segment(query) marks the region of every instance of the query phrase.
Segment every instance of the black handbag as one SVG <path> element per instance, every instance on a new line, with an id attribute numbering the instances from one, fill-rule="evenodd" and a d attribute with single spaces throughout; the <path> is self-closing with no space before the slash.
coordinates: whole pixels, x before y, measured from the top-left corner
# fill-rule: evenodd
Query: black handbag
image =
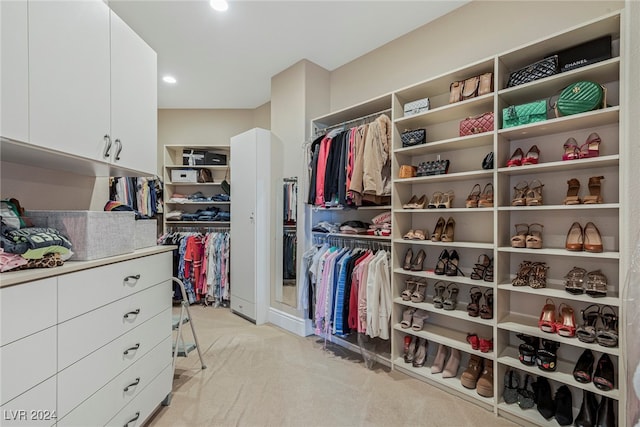
<path id="1" fill-rule="evenodd" d="M 487 154 L 484 158 L 482 162 L 482 169 L 489 170 L 489 169 L 493 169 L 494 161 L 494 155 L 493 151 Z"/>
<path id="2" fill-rule="evenodd" d="M 418 165 L 417 172 L 417 176 L 426 176 L 439 175 L 448 173 L 450 162 L 449 160 L 436 160 L 434 161 L 422 162 Z"/>
<path id="3" fill-rule="evenodd" d="M 506 87 L 508 88 L 520 85 L 534 81 L 557 74 L 559 72 L 558 61 L 558 55 L 554 55 L 529 65 L 511 73 Z"/>
<path id="4" fill-rule="evenodd" d="M 409 147 L 426 143 L 426 129 L 416 129 L 412 130 L 404 131 L 401 135 L 402 147 Z"/>

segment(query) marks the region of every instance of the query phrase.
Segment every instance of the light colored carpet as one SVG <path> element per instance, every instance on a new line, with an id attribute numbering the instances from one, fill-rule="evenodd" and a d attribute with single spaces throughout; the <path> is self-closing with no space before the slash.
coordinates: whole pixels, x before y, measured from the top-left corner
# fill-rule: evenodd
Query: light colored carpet
<path id="1" fill-rule="evenodd" d="M 366 369 L 361 356 L 334 345 L 326 351 L 318 337 L 299 337 L 271 325 L 257 326 L 232 313 L 228 309 L 192 306 L 191 310 L 207 369 L 201 370 L 197 352 L 193 352 L 186 358 L 179 358 L 176 370 L 173 398 L 170 406 L 161 408 L 149 422 L 149 426 L 509 426 L 515 425 L 483 409 L 422 382 L 377 364 L 373 370 Z"/>

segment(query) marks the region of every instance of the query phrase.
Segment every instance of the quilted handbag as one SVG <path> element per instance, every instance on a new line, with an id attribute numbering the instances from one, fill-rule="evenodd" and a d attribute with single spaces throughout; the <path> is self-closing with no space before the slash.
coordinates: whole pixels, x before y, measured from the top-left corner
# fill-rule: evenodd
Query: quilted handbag
<path id="1" fill-rule="evenodd" d="M 480 115 L 472 117 L 469 117 L 461 121 L 459 127 L 459 135 L 464 136 L 486 132 L 493 131 L 494 129 L 494 112 L 487 112 Z"/>
<path id="2" fill-rule="evenodd" d="M 436 161 L 421 162 L 417 169 L 417 176 L 429 176 L 436 175 L 447 174 L 449 169 L 450 164 L 450 160 L 434 160 Z"/>
<path id="3" fill-rule="evenodd" d="M 426 129 L 416 129 L 414 130 L 409 130 L 402 133 L 401 135 L 402 147 L 409 147 L 426 143 Z"/>
<path id="4" fill-rule="evenodd" d="M 534 81 L 557 74 L 559 72 L 558 61 L 558 55 L 553 55 L 511 73 L 508 80 L 507 88 L 520 85 Z"/>
<path id="5" fill-rule="evenodd" d="M 534 102 L 515 106 L 510 106 L 504 109 L 503 110 L 503 129 L 506 128 L 528 124 L 543 121 L 547 119 L 547 100 L 539 100 Z"/>
<path id="6" fill-rule="evenodd" d="M 556 115 L 560 115 L 564 116 L 582 113 L 599 108 L 604 104 L 605 92 L 603 88 L 600 84 L 590 81 L 579 81 L 568 86 L 562 90 L 556 104 Z"/>

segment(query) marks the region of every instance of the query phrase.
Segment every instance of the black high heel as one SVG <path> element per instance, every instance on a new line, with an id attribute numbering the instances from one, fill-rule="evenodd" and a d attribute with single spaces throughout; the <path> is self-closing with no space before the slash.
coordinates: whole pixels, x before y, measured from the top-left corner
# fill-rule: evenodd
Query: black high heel
<path id="1" fill-rule="evenodd" d="M 614 389 L 614 368 L 613 363 L 608 355 L 609 354 L 604 353 L 600 358 L 597 365 L 593 378 L 593 382 L 596 387 L 601 390 L 608 391 Z"/>
<path id="2" fill-rule="evenodd" d="M 573 371 L 573 376 L 575 380 L 581 383 L 587 383 L 591 382 L 592 378 L 593 367 L 594 361 L 594 356 L 590 349 L 585 349 L 581 356 L 579 358 Z"/>
<path id="3" fill-rule="evenodd" d="M 446 269 L 445 274 L 448 276 L 455 276 L 459 273 L 463 276 L 465 276 L 463 272 L 458 268 L 458 264 L 460 259 L 458 254 L 456 250 L 452 250 L 449 254 L 449 257 L 446 265 Z"/>
<path id="4" fill-rule="evenodd" d="M 449 260 L 449 253 L 446 249 L 444 250 L 443 250 L 439 256 L 436 266 L 434 270 L 434 274 L 439 275 L 444 275 L 446 271 Z"/>
<path id="5" fill-rule="evenodd" d="M 426 257 L 426 255 L 425 251 L 421 249 L 416 256 L 416 258 L 412 261 L 411 266 L 411 271 L 419 271 L 423 270 L 423 264 Z"/>
<path id="6" fill-rule="evenodd" d="M 472 287 L 469 292 L 470 302 L 467 306 L 467 311 L 469 316 L 474 317 L 478 317 L 480 310 L 480 300 L 482 296 L 482 293 L 478 287 Z"/>
<path id="7" fill-rule="evenodd" d="M 606 396 L 602 396 L 597 413 L 596 422 L 593 427 L 613 427 L 617 426 L 615 418 L 614 407 L 614 400 Z"/>
<path id="8" fill-rule="evenodd" d="M 594 427 L 596 424 L 596 420 L 598 408 L 598 403 L 596 397 L 594 393 L 583 389 L 583 399 L 581 407 L 579 412 L 577 416 L 574 421 L 574 427 Z"/>

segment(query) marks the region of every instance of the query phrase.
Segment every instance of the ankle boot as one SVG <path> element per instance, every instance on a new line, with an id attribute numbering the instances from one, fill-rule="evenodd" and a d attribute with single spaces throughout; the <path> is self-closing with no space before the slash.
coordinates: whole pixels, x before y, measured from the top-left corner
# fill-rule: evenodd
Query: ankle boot
<path id="1" fill-rule="evenodd" d="M 579 413 L 576 418 L 574 423 L 575 427 L 594 427 L 596 422 L 597 413 L 598 407 L 598 403 L 596 397 L 594 393 L 583 389 L 583 399 L 581 407 Z"/>
<path id="2" fill-rule="evenodd" d="M 565 384 L 557 389 L 555 397 L 555 418 L 559 425 L 564 426 L 570 425 L 573 421 L 572 406 L 572 395 L 570 390 Z"/>
<path id="3" fill-rule="evenodd" d="M 452 348 L 450 352 L 449 357 L 445 366 L 442 372 L 442 378 L 451 378 L 456 377 L 459 366 L 461 355 L 460 350 Z"/>
<path id="4" fill-rule="evenodd" d="M 550 420 L 555 414 L 556 409 L 555 404 L 553 400 L 551 388 L 549 381 L 545 377 L 539 376 L 537 379 L 535 389 L 536 393 L 536 397 L 535 399 L 537 406 L 538 411 L 545 419 Z"/>
<path id="5" fill-rule="evenodd" d="M 433 363 L 431 367 L 431 373 L 434 374 L 441 373 L 443 370 L 447 351 L 447 347 L 440 343 Z"/>
<path id="6" fill-rule="evenodd" d="M 596 422 L 595 427 L 615 427 L 616 425 L 614 409 L 614 400 L 606 396 L 603 396 L 600 403 L 597 414 L 597 418 Z"/>
<path id="7" fill-rule="evenodd" d="M 414 358 L 412 362 L 413 367 L 420 367 L 424 366 L 426 360 L 427 352 L 427 339 L 418 338 L 418 346 Z"/>
<path id="8" fill-rule="evenodd" d="M 477 392 L 480 396 L 487 397 L 493 397 L 494 393 L 493 382 L 493 363 L 489 360 L 484 359 L 484 369 L 482 373 L 477 382 Z"/>
<path id="9" fill-rule="evenodd" d="M 471 354 L 470 357 L 467 369 L 462 373 L 461 378 L 461 384 L 465 387 L 469 389 L 476 389 L 477 381 L 482 371 L 482 358 L 479 356 Z"/>

